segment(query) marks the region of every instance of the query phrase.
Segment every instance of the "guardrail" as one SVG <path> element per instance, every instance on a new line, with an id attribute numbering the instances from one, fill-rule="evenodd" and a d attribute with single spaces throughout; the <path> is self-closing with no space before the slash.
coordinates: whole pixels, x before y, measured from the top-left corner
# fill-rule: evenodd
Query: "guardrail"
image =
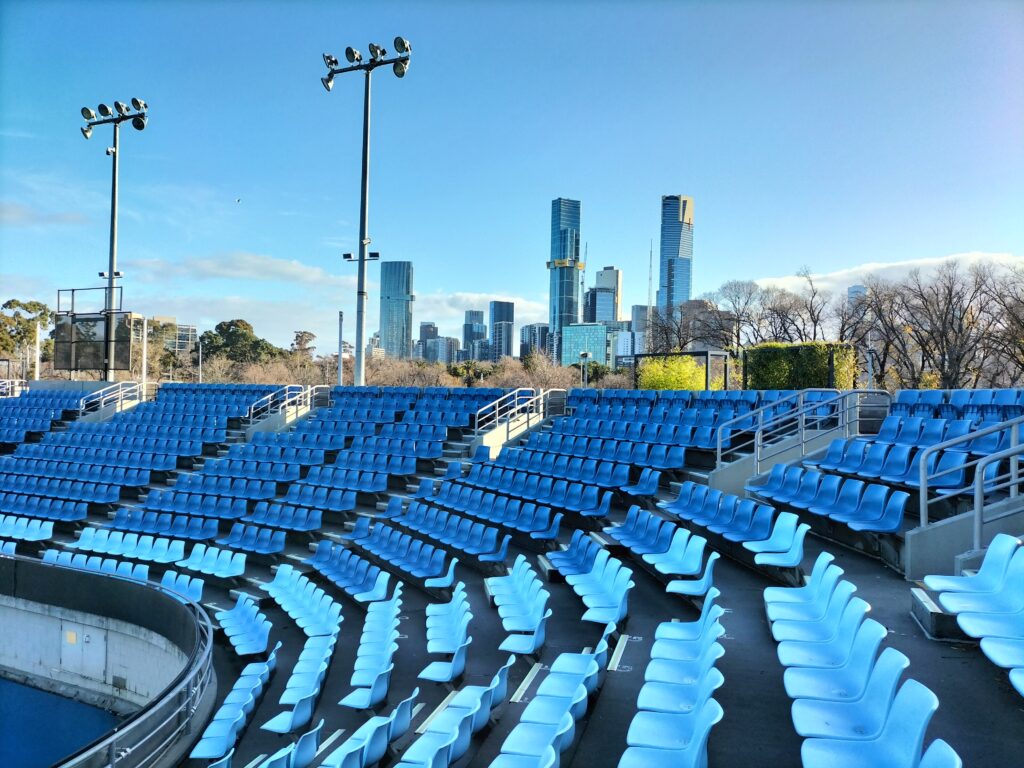
<path id="1" fill-rule="evenodd" d="M 517 432 L 527 430 L 553 416 L 564 415 L 567 391 L 563 389 L 540 390 L 542 391 L 532 397 L 520 401 L 517 407 L 508 411 L 503 419 L 494 423 L 489 430 L 478 431 L 474 434 L 478 436 L 485 431 L 492 431 L 504 425 L 506 433 L 504 442 L 508 442 L 512 437 L 512 428 L 516 428 Z"/>
<path id="2" fill-rule="evenodd" d="M 16 556 L 17 567 L 38 568 L 54 568 L 74 572 L 76 580 L 87 574 L 162 593 L 177 606 L 181 606 L 192 619 L 193 637 L 184 625 L 186 619 L 182 617 L 175 621 L 175 631 L 191 640 L 191 650 L 184 668 L 158 697 L 129 717 L 114 729 L 60 762 L 61 768 L 151 768 L 165 760 L 171 747 L 183 736 L 200 724 L 194 720 L 200 704 L 214 678 L 213 657 L 213 630 L 208 616 L 201 606 L 172 591 L 152 582 L 141 582 L 107 574 L 102 575 L 54 564 L 45 564 L 36 559 Z"/>
<path id="3" fill-rule="evenodd" d="M 1021 446 L 1021 432 L 1024 425 L 1024 415 L 924 448 L 915 459 L 918 463 L 919 471 L 919 525 L 923 528 L 929 524 L 929 508 L 934 504 L 962 494 L 970 490 L 970 486 L 964 487 L 935 489 L 935 481 L 944 476 L 973 468 L 976 482 L 979 476 L 984 476 L 985 469 L 993 462 L 984 461 L 988 456 L 978 457 L 967 461 L 961 465 L 939 471 L 936 467 L 929 473 L 929 459 L 941 451 L 954 450 L 989 434 L 1008 431 L 1010 435 L 1010 445 L 1007 450 L 1013 451 Z M 1015 453 L 1009 462 L 1011 479 L 1009 487 L 1011 496 L 1016 496 L 1018 492 L 1016 481 L 1019 475 L 1019 459 Z M 982 487 L 986 487 L 990 484 L 986 479 Z"/>
<path id="4" fill-rule="evenodd" d="M 863 409 L 888 409 L 893 399 L 887 390 L 869 389 L 857 389 L 840 392 L 833 389 L 808 389 L 782 399 L 773 404 L 737 417 L 716 427 L 717 467 L 722 466 L 724 453 L 750 450 L 754 458 L 754 474 L 760 474 L 762 463 L 799 447 L 800 457 L 806 456 L 809 442 L 831 435 L 849 438 L 858 432 Z M 749 422 L 753 417 L 756 421 L 751 437 L 739 444 L 723 445 L 723 432 L 733 425 Z M 815 400 L 806 399 L 807 392 L 825 392 L 833 396 Z M 777 412 L 776 406 L 792 402 L 795 408 Z M 793 437 L 797 439 L 795 444 L 785 440 Z"/>
<path id="5" fill-rule="evenodd" d="M 92 413 L 113 405 L 120 409 L 130 402 L 135 403 L 141 402 L 144 398 L 143 388 L 138 382 L 130 381 L 115 383 L 86 395 L 79 400 L 79 417 L 83 416 L 88 413 Z"/>
<path id="6" fill-rule="evenodd" d="M 6 379 L 0 381 L 0 398 L 16 397 L 28 389 L 26 381 L 19 379 Z"/>
<path id="7" fill-rule="evenodd" d="M 304 385 L 287 385 L 260 398 L 250 405 L 246 415 L 250 421 L 260 419 L 277 412 L 290 405 L 294 405 L 297 399 L 301 398 L 307 389 Z"/>
<path id="8" fill-rule="evenodd" d="M 973 496 L 974 513 L 973 526 L 973 549 L 977 551 L 982 549 L 982 537 L 984 524 L 1024 511 L 1024 506 L 1010 504 L 1006 505 L 1006 501 L 1018 498 L 1020 493 L 1019 459 L 1024 452 L 1024 446 L 1015 440 L 1011 447 L 978 459 L 975 468 Z M 987 517 L 985 512 L 1000 504 L 1005 505 L 1005 510 Z M 1007 497 L 993 499 L 986 505 L 986 498 L 1005 490 L 1009 492 Z M 998 468 L 1004 459 L 1009 459 L 1009 468 L 1004 474 L 999 474 Z M 986 476 L 986 471 L 989 466 L 995 466 L 996 470 L 990 476 Z M 1013 428 L 1015 438 L 1017 434 L 1017 424 Z"/>
<path id="9" fill-rule="evenodd" d="M 510 417 L 525 400 L 533 399 L 538 393 L 532 388 L 518 388 L 479 408 L 476 412 L 474 422 L 474 436 L 493 430 L 503 421 L 507 421 Z"/>

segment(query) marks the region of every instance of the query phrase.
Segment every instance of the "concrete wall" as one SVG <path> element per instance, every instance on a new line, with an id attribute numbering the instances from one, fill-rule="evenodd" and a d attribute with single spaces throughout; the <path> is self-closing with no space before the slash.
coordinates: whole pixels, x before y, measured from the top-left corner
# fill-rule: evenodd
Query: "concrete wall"
<path id="1" fill-rule="evenodd" d="M 187 664 L 187 655 L 171 641 L 152 631 L 126 622 L 18 598 L 0 596 L 0 674 L 30 685 L 84 701 L 123 714 L 135 711 L 153 699 L 171 683 Z"/>

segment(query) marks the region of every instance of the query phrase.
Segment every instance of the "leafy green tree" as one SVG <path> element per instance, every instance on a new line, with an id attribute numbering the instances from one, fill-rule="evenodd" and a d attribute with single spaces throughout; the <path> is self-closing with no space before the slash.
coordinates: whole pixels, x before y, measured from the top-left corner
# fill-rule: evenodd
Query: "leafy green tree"
<path id="1" fill-rule="evenodd" d="M 8 299 L 0 308 L 0 354 L 7 356 L 22 348 L 35 345 L 36 325 L 42 325 L 44 332 L 54 322 L 55 313 L 45 304 L 38 301 L 23 301 L 16 299 Z"/>
<path id="2" fill-rule="evenodd" d="M 689 356 L 677 357 L 651 358 L 645 359 L 640 369 L 639 376 L 639 385 L 641 389 L 673 390 L 703 390 L 705 385 L 705 370 L 696 360 Z"/>
<path id="3" fill-rule="evenodd" d="M 213 331 L 204 332 L 201 337 L 204 354 L 209 356 L 222 355 L 233 362 L 240 363 L 257 363 L 266 362 L 285 354 L 283 350 L 256 335 L 252 325 L 245 320 L 235 319 L 218 323 Z"/>

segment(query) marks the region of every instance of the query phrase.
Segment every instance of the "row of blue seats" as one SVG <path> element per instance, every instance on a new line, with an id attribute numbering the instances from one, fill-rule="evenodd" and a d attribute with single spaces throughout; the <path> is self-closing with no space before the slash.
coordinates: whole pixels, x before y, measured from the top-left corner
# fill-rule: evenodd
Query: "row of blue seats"
<path id="1" fill-rule="evenodd" d="M 869 479 L 881 479 L 887 483 L 918 486 L 920 481 L 920 463 L 918 457 L 922 449 L 906 445 L 891 445 L 887 443 L 868 443 L 858 440 L 847 443 L 843 441 L 833 441 L 823 458 L 816 460 L 804 460 L 806 465 L 827 472 L 837 472 Z M 969 453 L 959 450 L 945 450 L 929 454 L 926 469 L 928 476 L 940 469 L 945 473 L 940 477 L 934 478 L 929 484 L 938 487 L 955 489 L 963 487 L 967 481 L 965 464 L 972 459 Z"/>
<path id="2" fill-rule="evenodd" d="M 587 505 L 597 493 L 596 489 L 590 492 L 591 498 L 584 498 L 588 488 L 601 488 L 617 490 L 632 497 L 647 497 L 656 495 L 661 472 L 648 468 L 642 469 L 639 478 L 634 482 L 629 481 L 629 466 L 604 462 L 598 465 L 593 479 L 586 483 L 570 482 L 517 470 L 506 470 L 494 465 L 473 464 L 468 475 L 454 482 L 495 491 L 548 505 L 585 513 L 593 509 Z"/>
<path id="3" fill-rule="evenodd" d="M 307 576 L 286 563 L 277 568 L 274 579 L 261 585 L 260 589 L 268 593 L 308 637 L 321 636 L 336 636 L 343 621 L 341 603 L 337 601 Z"/>
<path id="4" fill-rule="evenodd" d="M 0 493 L 0 512 L 14 513 L 25 516 L 60 521 L 67 521 L 71 522 L 83 520 L 88 516 L 88 502 L 57 499 L 26 494 L 8 493 Z"/>
<path id="5" fill-rule="evenodd" d="M 504 563 L 511 536 L 506 534 L 499 542 L 500 529 L 415 501 L 409 505 L 403 515 L 388 519 L 385 524 L 396 524 L 406 529 L 428 537 L 432 540 L 457 550 L 483 563 Z M 357 520 L 355 534 L 362 527 L 364 533 L 368 532 L 368 518 L 362 516 Z"/>
<path id="6" fill-rule="evenodd" d="M 989 544 L 980 568 L 975 574 L 964 576 L 927 576 L 923 581 L 929 589 L 940 592 L 939 601 L 944 609 L 956 615 L 957 624 L 969 636 L 980 640 L 980 649 L 994 664 L 1009 671 L 1010 684 L 1024 697 L 1024 539 L 1006 534 L 997 534 Z"/>
<path id="7" fill-rule="evenodd" d="M 178 594 L 179 596 L 197 603 L 201 603 L 204 586 L 204 580 L 198 577 L 192 577 L 169 569 L 164 572 L 161 578 L 161 586 Z"/>
<path id="8" fill-rule="evenodd" d="M 0 476 L 0 492 L 5 493 L 29 495 L 101 504 L 112 504 L 118 501 L 121 489 L 116 485 L 7 474 Z"/>
<path id="9" fill-rule="evenodd" d="M 0 457 L 0 475 L 18 475 L 42 478 L 80 480 L 123 486 L 138 487 L 146 485 L 150 482 L 150 471 L 146 469 L 138 469 L 54 460 L 24 458 L 17 456 Z"/>
<path id="10" fill-rule="evenodd" d="M 223 496 L 239 499 L 259 500 L 272 498 L 277 495 L 277 483 L 272 480 L 254 480 L 196 473 L 186 473 L 178 476 L 173 487 L 173 491 L 187 493 Z"/>
<path id="11" fill-rule="evenodd" d="M 426 651 L 428 655 L 456 656 L 469 639 L 469 626 L 473 616 L 468 599 L 464 583 L 460 581 L 453 587 L 451 600 L 447 603 L 429 603 L 426 608 Z M 437 679 L 432 673 L 423 675 L 424 679 Z M 428 661 L 428 667 L 435 663 Z M 442 660 L 441 665 L 447 663 Z"/>
<path id="12" fill-rule="evenodd" d="M 17 554 L 17 549 L 16 542 L 12 541 L 0 542 L 0 555 L 13 556 Z"/>
<path id="13" fill-rule="evenodd" d="M 498 757 L 491 764 L 492 768 L 509 768 L 525 765 L 553 768 L 559 764 L 560 756 L 572 746 L 575 737 L 577 722 L 587 713 L 590 697 L 602 683 L 606 655 L 606 651 L 599 653 L 563 653 L 556 657 L 538 687 L 537 691 L 521 714 L 519 720 L 502 743 Z M 608 636 L 615 628 L 609 624 L 597 646 L 606 648 Z"/>
<path id="14" fill-rule="evenodd" d="M 356 652 L 356 656 L 350 681 L 353 690 L 339 701 L 339 705 L 360 710 L 367 710 L 377 706 L 386 699 L 394 655 L 398 651 L 399 621 L 402 603 L 402 585 L 399 581 L 391 598 L 369 604 Z"/>
<path id="15" fill-rule="evenodd" d="M 213 429 L 222 430 L 227 428 L 229 416 L 228 411 L 233 410 L 226 407 L 216 407 L 209 410 L 202 406 L 193 406 L 184 402 L 170 407 L 166 406 L 140 410 L 145 406 L 139 406 L 134 410 L 126 413 L 112 423 L 119 425 L 128 425 L 143 427 L 173 423 L 180 428 L 193 429 Z M 234 417 L 239 414 L 231 413 Z"/>
<path id="16" fill-rule="evenodd" d="M 260 611 L 256 602 L 248 594 L 240 593 L 232 609 L 216 612 L 215 617 L 221 630 L 239 656 L 258 654 L 265 652 L 269 642 L 269 635 L 273 625 L 266 615 Z M 276 655 L 276 651 L 270 655 Z"/>
<path id="17" fill-rule="evenodd" d="M 975 428 L 973 419 L 962 419 L 950 420 L 942 418 L 927 418 L 911 416 L 887 416 L 883 421 L 877 435 L 866 435 L 855 438 L 860 441 L 925 447 L 968 435 Z"/>
<path id="18" fill-rule="evenodd" d="M 286 433 L 277 433 L 268 431 L 256 432 L 252 438 L 252 444 L 260 446 L 267 445 L 273 445 L 281 447 L 321 451 L 339 450 L 344 448 L 349 438 L 356 435 L 375 435 L 374 425 L 362 423 L 348 424 L 348 431 L 318 432 L 291 431 Z"/>
<path id="19" fill-rule="evenodd" d="M 529 445 L 523 448 L 506 448 L 493 463 L 504 468 L 518 469 L 571 479 L 578 479 L 594 476 L 598 462 L 607 462 L 637 465 L 662 470 L 681 469 L 685 463 L 685 448 L 660 444 L 637 443 L 622 441 L 593 439 L 587 447 L 591 455 L 582 456 L 539 450 Z"/>
<path id="20" fill-rule="evenodd" d="M 637 696 L 637 712 L 631 720 L 626 738 L 627 748 L 618 762 L 618 768 L 659 768 L 670 765 L 680 768 L 704 768 L 707 764 L 707 742 L 712 729 L 724 716 L 723 708 L 712 696 L 725 680 L 715 663 L 724 655 L 724 649 L 718 641 L 726 632 L 720 621 L 724 611 L 716 602 L 719 590 L 713 590 L 704 602 L 699 618 L 691 622 L 662 622 L 655 630 L 650 659 L 644 673 L 644 683 Z"/>
<path id="21" fill-rule="evenodd" d="M 736 424 L 728 427 L 652 424 L 637 422 L 604 422 L 597 420 L 584 419 L 578 420 L 569 419 L 567 424 L 556 422 L 553 430 L 549 435 L 553 438 L 571 439 L 573 435 L 578 439 L 587 439 L 592 435 L 607 435 L 607 439 L 648 444 L 656 443 L 671 446 L 691 447 L 712 450 L 717 449 L 717 435 L 721 431 L 723 447 L 730 447 L 732 433 L 743 426 Z"/>
<path id="22" fill-rule="evenodd" d="M 299 482 L 290 486 L 283 500 L 284 504 L 294 506 L 333 512 L 347 512 L 355 509 L 357 498 L 357 490 L 353 489 L 331 488 Z"/>
<path id="23" fill-rule="evenodd" d="M 170 398 L 179 396 L 192 397 L 198 395 L 243 395 L 257 398 L 281 389 L 281 385 L 275 384 L 247 384 L 225 383 L 171 382 L 159 385 L 158 397 Z"/>
<path id="24" fill-rule="evenodd" d="M 431 409 L 429 410 L 415 410 L 407 411 L 403 414 L 401 423 L 405 424 L 438 426 L 456 428 L 469 428 L 471 424 L 471 417 L 475 412 L 475 408 L 471 411 L 461 410 L 450 410 L 442 411 Z"/>
<path id="25" fill-rule="evenodd" d="M 52 418 L 47 414 L 21 414 L 16 416 L 9 414 L 0 414 L 0 428 L 19 430 L 23 432 L 44 432 L 49 431 L 52 425 Z"/>
<path id="26" fill-rule="evenodd" d="M 393 438 L 381 437 L 355 437 L 352 442 L 350 447 L 352 451 L 368 452 L 421 459 L 427 460 L 441 458 L 443 450 L 444 441 L 439 439 L 416 439 L 400 437 Z"/>
<path id="27" fill-rule="evenodd" d="M 298 661 L 289 676 L 282 694 L 279 698 L 279 705 L 293 707 L 279 713 L 259 727 L 263 730 L 280 734 L 289 733 L 309 723 L 337 642 L 337 633 L 307 637 Z"/>
<path id="28" fill-rule="evenodd" d="M 111 558 L 104 558 L 60 551 L 53 549 L 47 549 L 42 554 L 42 561 L 46 563 L 87 570 L 144 582 L 149 580 L 149 566 L 145 564 L 136 564 Z"/>
<path id="29" fill-rule="evenodd" d="M 13 515 L 0 515 L 0 538 L 12 539 L 31 542 L 42 541 L 52 538 L 53 534 L 53 522 Z"/>
<path id="30" fill-rule="evenodd" d="M 314 555 L 304 561 L 359 603 L 371 603 L 385 599 L 391 575 L 349 548 L 322 538 L 318 543 Z"/>
<path id="31" fill-rule="evenodd" d="M 501 651 L 519 654 L 535 654 L 544 643 L 544 628 L 551 613 L 548 605 L 551 595 L 544 587 L 538 575 L 525 556 L 520 554 L 516 558 L 508 574 L 486 578 L 487 590 L 498 611 L 504 630 L 509 634 L 499 647 Z"/>
<path id="32" fill-rule="evenodd" d="M 286 500 L 302 504 L 298 489 L 303 487 L 318 486 L 335 489 L 343 489 L 359 491 L 367 493 L 384 493 L 387 489 L 388 476 L 380 472 L 364 471 L 331 466 L 311 467 L 305 479 L 300 483 L 294 484 L 289 488 Z"/>
<path id="33" fill-rule="evenodd" d="M 116 433 L 104 434 L 90 434 L 67 432 L 49 434 L 46 440 L 50 445 L 71 446 L 86 448 L 100 448 L 193 457 L 201 455 L 204 440 L 149 437 L 134 437 L 121 435 Z M 174 428 L 154 429 L 154 434 L 165 434 Z"/>
<path id="34" fill-rule="evenodd" d="M 705 565 L 704 558 L 708 540 L 669 520 L 633 504 L 622 523 L 604 528 L 603 532 L 661 575 L 673 578 L 666 591 L 670 593 L 702 597 L 713 584 L 713 568 L 720 555 L 711 552 Z M 574 545 L 583 552 L 581 562 L 588 562 L 588 569 L 603 550 L 591 539 L 582 535 L 577 539 L 575 534 L 567 552 L 572 552 Z"/>
<path id="35" fill-rule="evenodd" d="M 447 554 L 445 550 L 428 544 L 398 530 L 383 524 L 378 524 L 372 528 L 367 536 L 352 541 L 353 545 L 374 555 L 393 568 L 423 583 L 426 588 L 446 589 L 454 585 L 454 574 L 458 559 L 453 557 L 446 568 Z"/>
<path id="36" fill-rule="evenodd" d="M 325 463 L 324 450 L 318 449 L 287 446 L 273 442 L 264 444 L 252 442 L 250 443 L 235 443 L 230 445 L 227 458 L 242 460 L 251 460 L 269 462 L 277 462 L 307 466 Z M 261 434 L 268 435 L 280 435 L 280 433 L 265 432 L 254 434 L 254 437 Z"/>
<path id="37" fill-rule="evenodd" d="M 147 511 L 166 512 L 224 519 L 239 519 L 248 513 L 248 504 L 246 499 L 217 496 L 158 489 L 148 492 L 143 506 Z"/>
<path id="38" fill-rule="evenodd" d="M 286 482 L 298 480 L 300 476 L 300 470 L 299 465 L 282 462 L 262 462 L 254 460 L 238 459 L 228 457 L 205 462 L 201 473 L 206 476 L 213 476 Z"/>
<path id="39" fill-rule="evenodd" d="M 388 751 L 389 746 L 406 734 L 411 724 L 411 710 L 420 691 L 417 687 L 411 695 L 398 704 L 389 715 L 375 715 L 365 721 L 326 756 L 320 764 L 321 768 L 369 768 L 381 761 Z"/>
<path id="40" fill-rule="evenodd" d="M 545 542 L 557 540 L 563 514 L 559 513 L 552 514 L 551 507 L 526 501 L 457 484 L 451 481 L 443 481 L 437 491 L 421 497 L 424 501 L 526 534 L 533 540 Z"/>
<path id="41" fill-rule="evenodd" d="M 91 448 L 55 445 L 44 443 L 34 443 L 20 446 L 14 455 L 21 458 L 43 459 L 51 461 L 66 461 L 84 464 L 164 471 L 174 470 L 177 464 L 176 457 L 171 455 L 104 448 Z"/>
<path id="42" fill-rule="evenodd" d="M 447 436 L 447 430 L 444 426 L 400 423 L 382 423 L 378 437 L 436 441 L 444 441 Z"/>
<path id="43" fill-rule="evenodd" d="M 584 517 L 603 517 L 609 513 L 613 491 L 602 491 L 598 485 L 542 477 L 535 483 L 526 482 L 528 478 L 537 476 L 522 474 L 518 476 L 517 482 L 507 487 L 491 487 L 480 482 L 482 476 L 478 474 L 473 482 L 466 482 L 467 478 L 447 477 L 438 495 L 433 495 L 433 480 L 423 479 L 413 497 L 420 499 L 439 499 L 442 504 L 454 499 L 465 505 L 471 505 L 475 499 L 481 499 L 486 491 L 492 490 L 504 496 L 516 496 L 549 507 L 554 506 L 577 514 Z M 462 486 L 453 486 L 448 480 L 460 481 Z"/>
<path id="44" fill-rule="evenodd" d="M 64 544 L 67 548 L 163 564 L 175 562 L 185 557 L 184 541 L 149 535 L 143 535 L 106 528 L 86 527 L 81 531 L 77 540 Z"/>
<path id="45" fill-rule="evenodd" d="M 394 423 L 398 417 L 399 412 L 406 410 L 406 408 L 392 408 L 381 406 L 365 406 L 343 403 L 336 403 L 328 407 L 317 409 L 308 419 L 300 423 L 299 428 L 304 424 L 318 424 L 328 429 L 336 423 L 361 422 L 367 422 L 377 424 Z"/>
<path id="46" fill-rule="evenodd" d="M 334 466 L 340 468 L 382 473 L 388 475 L 413 475 L 416 471 L 416 456 L 391 455 L 371 452 L 367 447 L 353 443 L 353 447 L 339 452 L 334 461 Z"/>
<path id="47" fill-rule="evenodd" d="M 252 513 L 242 517 L 241 521 L 277 528 L 302 532 L 308 532 L 319 530 L 322 525 L 322 510 L 297 507 L 291 505 L 262 501 L 257 503 Z"/>
<path id="48" fill-rule="evenodd" d="M 783 468 L 783 472 L 774 469 L 764 486 L 751 486 L 748 490 L 763 498 L 844 524 L 857 531 L 884 533 L 894 533 L 901 530 L 909 496 L 907 492 L 893 489 L 887 484 L 868 484 L 858 479 L 847 479 L 797 467 Z"/>
<path id="49" fill-rule="evenodd" d="M 0 426 L 0 443 L 17 444 L 22 443 L 26 440 L 27 431 L 23 429 L 13 429 Z"/>
<path id="50" fill-rule="evenodd" d="M 606 624 L 611 623 L 616 625 L 626 617 L 628 612 L 628 594 L 635 585 L 632 579 L 632 571 L 624 566 L 621 561 L 610 556 L 605 548 L 599 547 L 591 560 L 587 552 L 580 549 L 571 552 L 567 550 L 564 558 L 557 557 L 548 559 L 557 571 L 562 574 L 569 585 L 582 599 L 587 609 L 582 616 L 582 620 Z"/>
<path id="51" fill-rule="evenodd" d="M 683 520 L 689 525 L 701 526 L 708 533 L 734 543 L 740 543 L 745 550 L 752 552 L 755 565 L 782 568 L 799 568 L 804 556 L 803 544 L 810 525 L 801 524 L 797 515 L 786 512 L 777 514 L 772 507 L 685 480 L 676 499 L 656 504 L 660 509 Z"/>
<path id="52" fill-rule="evenodd" d="M 21 394 L 16 401 L 27 405 L 58 408 L 66 410 L 78 410 L 80 400 L 87 392 L 49 389 L 38 389 L 30 386 L 29 390 Z"/>
<path id="53" fill-rule="evenodd" d="M 818 557 L 807 585 L 793 588 L 777 587 L 765 589 L 764 599 L 773 637 L 779 642 L 777 654 L 785 669 L 784 684 L 788 695 L 793 699 L 792 717 L 797 733 L 805 738 L 801 751 L 804 768 L 832 768 L 857 765 L 884 765 L 888 768 L 959 768 L 963 763 L 947 743 L 936 739 L 921 756 L 927 726 L 939 703 L 933 692 L 912 678 L 899 687 L 900 679 L 910 661 L 894 648 L 886 648 L 876 657 L 879 646 L 887 634 L 885 627 L 867 616 L 871 606 L 855 595 L 856 586 L 841 577 L 843 573 L 826 551 Z"/>
<path id="54" fill-rule="evenodd" d="M 227 535 L 216 539 L 216 543 L 235 549 L 262 555 L 278 554 L 284 551 L 286 543 L 286 534 L 284 530 L 274 529 L 253 525 L 247 525 L 240 523 L 235 523 Z"/>
<path id="55" fill-rule="evenodd" d="M 583 404 L 575 408 L 572 413 L 573 418 L 626 423 L 665 422 L 694 424 L 698 418 L 705 422 L 719 423 L 725 420 L 728 413 L 737 416 L 754 411 L 754 405 L 747 401 L 722 401 L 717 403 L 699 403 L 686 407 L 679 404 L 637 405 Z"/>
<path id="56" fill-rule="evenodd" d="M 677 408 L 656 414 L 633 414 L 634 418 L 626 418 L 620 413 L 612 412 L 606 415 L 576 411 L 573 415 L 561 418 L 554 424 L 554 432 L 574 432 L 576 425 L 587 425 L 600 424 L 620 430 L 621 436 L 652 441 L 651 431 L 667 423 L 673 425 L 713 427 L 738 415 L 731 409 L 724 410 L 688 408 Z M 645 439 L 644 434 L 650 435 Z M 649 432 L 644 432 L 645 427 Z"/>
<path id="57" fill-rule="evenodd" d="M 270 653 L 267 660 L 254 662 L 247 665 L 232 685 L 220 707 L 216 711 L 189 755 L 193 759 L 202 759 L 218 762 L 209 764 L 218 768 L 230 768 L 230 758 L 239 732 L 244 729 L 249 716 L 259 701 L 271 676 L 276 669 L 279 644 Z"/>
<path id="58" fill-rule="evenodd" d="M 246 553 L 235 553 L 228 549 L 220 549 L 200 543 L 194 545 L 187 559 L 177 561 L 176 566 L 222 579 L 232 579 L 244 575 L 246 566 Z"/>
<path id="59" fill-rule="evenodd" d="M 1003 421 L 1024 415 L 1024 389 L 961 389 L 952 391 L 934 390 L 901 390 L 889 409 L 891 414 L 906 414 L 915 416 L 953 418 L 978 417 L 988 420 Z"/>
<path id="60" fill-rule="evenodd" d="M 226 436 L 225 426 L 201 425 L 184 425 L 168 418 L 145 423 L 130 422 L 121 419 L 104 422 L 73 422 L 65 434 L 72 435 L 112 435 L 124 437 L 159 437 L 182 441 L 197 441 L 213 443 L 225 442 Z"/>

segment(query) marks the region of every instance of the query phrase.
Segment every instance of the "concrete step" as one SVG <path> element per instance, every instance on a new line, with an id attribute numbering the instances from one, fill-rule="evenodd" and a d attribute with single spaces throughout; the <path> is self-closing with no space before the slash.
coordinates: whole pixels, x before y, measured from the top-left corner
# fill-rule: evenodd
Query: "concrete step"
<path id="1" fill-rule="evenodd" d="M 976 640 L 967 636 L 958 625 L 955 615 L 944 610 L 938 601 L 938 594 L 927 589 L 921 582 L 911 589 L 911 616 L 929 638 L 935 640 L 960 643 L 967 642 L 976 644 Z"/>

